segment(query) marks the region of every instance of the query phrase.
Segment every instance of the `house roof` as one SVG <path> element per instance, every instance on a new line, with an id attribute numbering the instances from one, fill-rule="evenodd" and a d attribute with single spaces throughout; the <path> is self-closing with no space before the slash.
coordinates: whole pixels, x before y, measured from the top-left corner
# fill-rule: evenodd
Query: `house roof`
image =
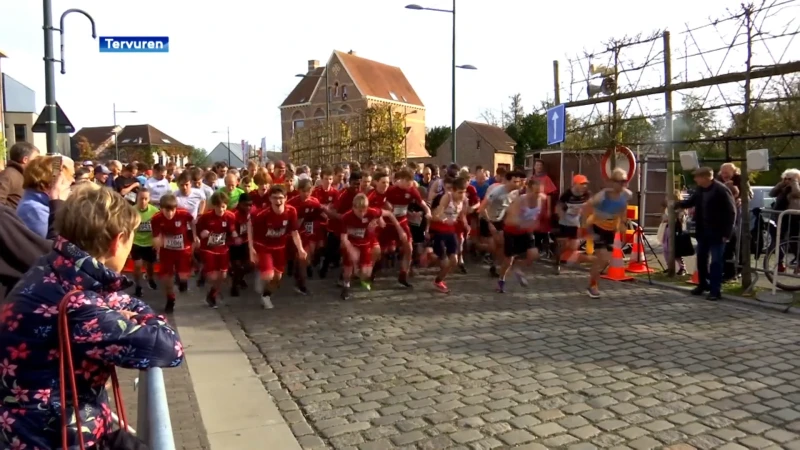
<path id="1" fill-rule="evenodd" d="M 114 136 L 114 126 L 101 126 L 99 127 L 84 127 L 77 131 L 72 137 L 76 142 L 82 137 L 88 141 L 92 148 L 97 148 Z"/>
<path id="2" fill-rule="evenodd" d="M 359 91 L 363 95 L 420 106 L 424 106 L 421 100 L 400 68 L 364 58 L 348 52 L 333 51 L 348 72 Z"/>
<path id="3" fill-rule="evenodd" d="M 244 167 L 244 162 L 242 158 L 242 148 L 240 143 L 230 143 L 230 149 L 226 142 L 221 142 L 216 145 L 208 155 L 206 161 L 211 164 L 222 161 L 227 163 L 229 161 L 235 166 Z"/>
<path id="4" fill-rule="evenodd" d="M 319 67 L 307 73 L 305 77 L 300 79 L 300 80 L 284 101 L 281 106 L 288 106 L 306 103 L 309 101 L 314 92 L 316 87 L 324 73 L 324 67 Z"/>
<path id="5" fill-rule="evenodd" d="M 151 125 L 146 124 L 144 125 L 137 125 L 125 126 L 119 133 L 117 137 L 119 145 L 130 146 L 140 145 L 161 146 L 184 146 L 186 145 L 172 137 L 164 133 Z"/>
<path id="6" fill-rule="evenodd" d="M 468 121 L 464 121 L 461 126 L 469 126 L 487 142 L 488 144 L 492 146 L 495 152 L 514 153 L 516 143 L 502 128 L 492 125 L 484 123 Z"/>
<path id="7" fill-rule="evenodd" d="M 6 58 L 8 57 L 7 54 L 5 54 L 1 49 L 0 52 L 0 58 Z"/>
<path id="8" fill-rule="evenodd" d="M 400 68 L 357 56 L 354 54 L 335 50 L 334 54 L 347 71 L 356 87 L 362 95 L 423 107 L 423 103 Z M 325 72 L 325 67 L 319 67 L 307 73 L 306 77 L 302 78 L 280 106 L 282 107 L 307 103 L 314 93 Z"/>

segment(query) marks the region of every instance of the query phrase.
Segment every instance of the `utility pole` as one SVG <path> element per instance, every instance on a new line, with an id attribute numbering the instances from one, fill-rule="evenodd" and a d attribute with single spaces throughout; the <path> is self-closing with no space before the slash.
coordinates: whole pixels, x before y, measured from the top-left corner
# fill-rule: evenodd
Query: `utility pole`
<path id="1" fill-rule="evenodd" d="M 453 0 L 452 4 L 452 68 L 452 84 L 451 95 L 452 99 L 451 122 L 451 146 L 452 162 L 456 164 L 457 160 L 456 115 L 456 71 L 457 67 L 456 58 L 456 0 Z"/>
<path id="2" fill-rule="evenodd" d="M 747 151 L 747 141 L 742 141 L 741 146 L 741 179 L 739 189 L 741 202 L 739 228 L 739 239 L 738 243 L 739 254 L 733 254 L 737 265 L 742 262 L 742 288 L 749 289 L 752 285 L 750 241 L 751 237 L 750 222 L 750 200 L 749 195 L 750 189 L 748 175 L 748 168 L 746 155 Z M 744 83 L 744 127 L 743 134 L 747 135 L 750 130 L 752 90 L 751 81 L 753 46 L 753 10 L 751 5 L 745 5 L 745 23 L 747 35 L 746 76 Z M 777 243 L 778 248 L 781 243 Z"/>
<path id="3" fill-rule="evenodd" d="M 675 255 L 675 238 L 677 230 L 677 216 L 674 207 L 675 200 L 673 193 L 675 186 L 675 181 L 674 177 L 676 168 L 674 146 L 672 142 L 674 138 L 673 123 L 673 115 L 672 90 L 668 89 L 664 92 L 665 110 L 665 137 L 668 142 L 666 150 L 669 160 L 667 164 L 666 194 L 668 209 L 668 230 L 669 234 L 668 243 L 668 255 L 670 255 L 666 262 L 669 277 L 675 277 L 675 258 L 671 255 Z M 664 71 L 664 82 L 667 87 L 671 85 L 672 78 L 670 32 L 666 30 L 663 35 Z M 641 211 L 641 215 L 645 216 L 645 211 Z"/>

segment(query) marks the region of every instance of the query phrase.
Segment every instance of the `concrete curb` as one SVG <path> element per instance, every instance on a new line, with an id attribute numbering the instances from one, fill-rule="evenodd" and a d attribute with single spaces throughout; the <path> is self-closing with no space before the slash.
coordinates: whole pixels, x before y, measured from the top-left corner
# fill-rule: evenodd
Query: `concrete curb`
<path id="1" fill-rule="evenodd" d="M 790 307 L 787 312 L 787 305 L 776 304 L 760 301 L 754 298 L 750 298 L 727 294 L 722 295 L 723 300 L 726 300 L 756 307 L 768 309 L 784 313 L 800 314 L 800 307 Z M 634 281 L 638 283 L 650 284 L 669 289 L 681 292 L 688 294 L 692 288 L 687 286 L 681 286 L 666 282 L 653 280 L 648 280 L 641 278 L 634 278 Z"/>
<path id="2" fill-rule="evenodd" d="M 255 371 L 246 352 L 241 346 L 219 313 L 194 300 L 181 303 L 176 310 L 175 317 L 186 354 L 186 360 L 211 450 L 260 450 L 264 449 L 301 450 L 300 445 Z"/>

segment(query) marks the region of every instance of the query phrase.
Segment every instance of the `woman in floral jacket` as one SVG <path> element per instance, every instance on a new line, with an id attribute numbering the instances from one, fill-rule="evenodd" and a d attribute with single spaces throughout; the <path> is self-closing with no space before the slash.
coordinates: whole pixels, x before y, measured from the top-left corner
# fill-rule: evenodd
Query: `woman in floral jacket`
<path id="1" fill-rule="evenodd" d="M 67 403 L 69 449 L 77 449 L 77 429 L 74 415 L 76 408 L 80 415 L 81 429 L 87 450 L 99 446 L 104 436 L 111 431 L 111 411 L 105 386 L 113 367 L 144 369 L 151 367 L 175 367 L 183 362 L 182 345 L 175 331 L 145 303 L 124 293 L 130 282 L 120 274 L 131 248 L 133 233 L 138 226 L 139 216 L 123 198 L 108 188 L 88 185 L 70 196 L 56 219 L 56 227 L 60 234 L 51 253 L 42 257 L 24 276 L 7 298 L 0 311 L 0 442 L 0 448 L 19 450 L 46 450 L 62 448 L 61 431 L 63 423 L 60 408 L 63 399 L 59 383 L 58 304 L 69 292 L 68 317 L 79 404 L 75 409 L 70 396 L 65 396 Z"/>

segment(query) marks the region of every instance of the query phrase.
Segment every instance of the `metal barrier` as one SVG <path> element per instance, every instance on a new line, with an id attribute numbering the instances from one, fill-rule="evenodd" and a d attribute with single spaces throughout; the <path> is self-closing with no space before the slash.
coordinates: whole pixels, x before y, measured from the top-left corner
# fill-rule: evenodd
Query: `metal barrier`
<path id="1" fill-rule="evenodd" d="M 141 372 L 134 385 L 138 392 L 137 436 L 149 445 L 150 450 L 176 450 L 168 405 L 162 368 L 152 368 Z"/>

